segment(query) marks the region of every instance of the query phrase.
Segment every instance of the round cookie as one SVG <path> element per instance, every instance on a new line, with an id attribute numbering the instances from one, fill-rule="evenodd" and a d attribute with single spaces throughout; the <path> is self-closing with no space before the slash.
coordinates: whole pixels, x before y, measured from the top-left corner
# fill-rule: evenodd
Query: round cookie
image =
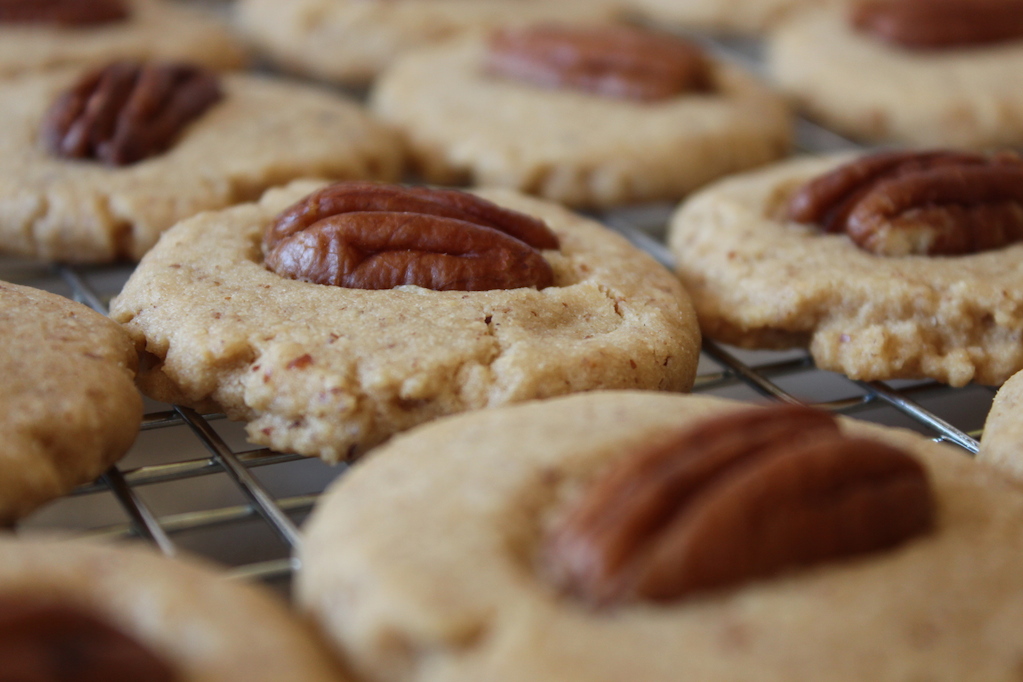
<path id="1" fill-rule="evenodd" d="M 418 52 L 400 61 L 380 78 L 371 96 L 371 108 L 406 134 L 413 159 L 428 181 L 445 183 L 467 178 L 479 185 L 512 188 L 574 206 L 607 207 L 623 203 L 676 198 L 721 175 L 766 163 L 785 154 L 789 140 L 789 114 L 781 99 L 738 68 L 722 63 L 713 64 L 711 79 L 719 92 L 681 95 L 656 102 L 640 102 L 604 97 L 574 90 L 550 89 L 484 73 L 485 41 L 479 37 Z"/>
<path id="2" fill-rule="evenodd" d="M 54 156 L 43 147 L 39 133 L 45 113 L 55 99 L 76 80 L 80 72 L 64 71 L 26 77 L 0 84 L 0 251 L 49 259 L 79 262 L 107 262 L 121 258 L 137 260 L 154 244 L 163 230 L 195 213 L 255 199 L 267 188 L 301 177 L 394 179 L 401 173 L 402 153 L 395 134 L 372 119 L 359 105 L 320 89 L 260 76 L 229 74 L 220 76 L 224 97 L 187 126 L 169 150 L 128 166 L 108 166 L 96 161 L 70 160 Z"/>
<path id="3" fill-rule="evenodd" d="M 0 78 L 27 72 L 59 67 L 82 67 L 101 64 L 117 59 L 147 60 L 152 59 L 185 60 L 220 69 L 240 68 L 248 60 L 244 48 L 228 29 L 205 12 L 166 0 L 125 0 L 131 13 L 125 20 L 87 26 L 57 27 L 51 25 L 24 23 L 0 23 Z"/>
<path id="4" fill-rule="evenodd" d="M 138 360 L 130 339 L 117 324 L 86 307 L 61 296 L 0 281 L 0 325 L 5 337 L 0 349 L 0 427 L 6 441 L 0 449 L 0 525 L 8 524 L 48 501 L 70 491 L 74 486 L 94 480 L 129 449 L 138 431 L 142 415 L 142 400 L 132 381 Z"/>
<path id="5" fill-rule="evenodd" d="M 145 357 L 139 381 L 144 392 L 158 399 L 224 411 L 232 418 L 246 420 L 249 439 L 278 450 L 321 456 L 330 462 L 350 457 L 402 430 L 445 414 L 579 391 L 616 387 L 682 391 L 691 388 L 699 353 L 699 334 L 689 301 L 677 281 L 649 257 L 603 227 L 556 206 L 501 190 L 479 191 L 486 200 L 544 219 L 561 241 L 561 249 L 541 252 L 553 270 L 554 287 L 482 291 L 435 291 L 410 285 L 387 290 L 350 289 L 285 279 L 264 267 L 259 245 L 264 230 L 282 210 L 321 186 L 313 183 L 295 183 L 286 189 L 269 191 L 259 203 L 197 216 L 176 226 L 142 262 L 112 306 L 112 317 L 123 323 Z"/>
<path id="6" fill-rule="evenodd" d="M 238 26 L 254 45 L 278 65 L 292 71 L 343 84 L 366 84 L 401 55 L 417 47 L 438 42 L 468 31 L 487 29 L 502 25 L 518 25 L 542 22 L 608 22 L 619 14 L 614 2 L 605 0 L 431 0 L 427 3 L 413 0 L 240 0 L 235 8 Z"/>
<path id="7" fill-rule="evenodd" d="M 82 542 L 0 537 L 0 596 L 33 597 L 77 607 L 104 620 L 166 661 L 176 672 L 175 682 L 244 682 L 292 680 L 307 682 L 341 682 L 347 678 L 313 632 L 266 591 L 217 574 L 199 562 L 165 558 L 147 549 Z"/>
<path id="8" fill-rule="evenodd" d="M 996 394 L 985 422 L 978 458 L 1017 476 L 1023 476 L 1023 404 L 1023 372 L 1018 372 L 1002 385 Z"/>
<path id="9" fill-rule="evenodd" d="M 1023 277 L 1017 265 L 1023 250 L 1022 244 L 964 256 L 877 256 L 859 248 L 845 235 L 820 233 L 816 228 L 779 219 L 788 198 L 801 184 L 851 158 L 844 156 L 795 159 L 717 183 L 691 199 L 673 216 L 669 243 L 677 261 L 678 272 L 694 302 L 703 332 L 710 338 L 745 347 L 780 348 L 808 345 L 818 367 L 864 380 L 930 377 L 957 387 L 968 383 L 999 384 L 1023 366 Z"/>
<path id="10" fill-rule="evenodd" d="M 706 397 L 608 391 L 447 418 L 395 439 L 328 489 L 307 525 L 297 601 L 317 619 L 358 673 L 377 680 L 477 680 L 570 679 L 581 682 L 641 679 L 650 682 L 751 680 L 799 682 L 805 680 L 857 681 L 1015 679 L 1023 637 L 1023 576 L 1017 568 L 1023 559 L 1023 491 L 962 454 L 912 433 L 842 419 L 843 432 L 896 445 L 923 463 L 937 503 L 936 529 L 895 549 L 820 565 L 673 602 L 623 604 L 606 612 L 559 593 L 539 575 L 534 561 L 543 528 L 605 465 L 660 434 L 750 406 Z M 431 452 L 429 466 L 422 466 L 421 452 Z"/>
<path id="11" fill-rule="evenodd" d="M 837 0 L 687 0 L 683 2 L 676 0 L 627 0 L 626 5 L 633 7 L 645 17 L 657 22 L 673 24 L 683 27 L 721 33 L 755 34 L 763 31 L 791 12 L 809 6 L 832 3 Z"/>
<path id="12" fill-rule="evenodd" d="M 844 9 L 838 7 L 798 14 L 785 22 L 770 36 L 768 55 L 769 69 L 776 83 L 796 100 L 809 114 L 835 130 L 868 141 L 893 140 L 919 145 L 978 148 L 1023 144 L 1023 39 L 971 48 L 960 47 L 943 50 L 910 50 L 893 47 L 851 28 Z"/>

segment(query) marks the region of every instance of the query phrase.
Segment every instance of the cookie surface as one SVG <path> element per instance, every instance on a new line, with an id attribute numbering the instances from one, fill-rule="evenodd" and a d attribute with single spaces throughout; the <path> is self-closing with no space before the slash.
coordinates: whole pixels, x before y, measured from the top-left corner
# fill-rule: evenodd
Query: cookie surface
<path id="1" fill-rule="evenodd" d="M 842 419 L 843 432 L 893 444 L 924 464 L 938 505 L 936 529 L 891 551 L 825 564 L 674 603 L 622 605 L 610 612 L 591 609 L 558 592 L 538 576 L 534 563 L 543 524 L 608 463 L 664 432 L 750 406 L 704 397 L 606 391 L 448 418 L 401 436 L 355 467 L 325 494 L 307 525 L 297 592 L 299 603 L 313 614 L 360 673 L 381 680 L 473 680 L 570 679 L 579 681 L 646 680 L 819 680 L 854 680 L 957 679 L 1012 680 L 1018 673 L 1023 596 L 1023 544 L 1017 532 L 1023 513 L 1022 490 L 960 453 L 908 432 Z M 425 449 L 436 455 L 426 467 L 418 455 Z"/>
<path id="2" fill-rule="evenodd" d="M 221 79 L 224 97 L 186 127 L 168 151 L 129 166 L 110 167 L 98 162 L 61 159 L 45 150 L 39 138 L 44 114 L 56 97 L 73 83 L 79 72 L 63 71 L 0 83 L 0 243 L 0 251 L 49 259 L 82 262 L 106 262 L 121 258 L 138 260 L 156 241 L 161 232 L 179 220 L 199 212 L 255 199 L 267 188 L 300 177 L 395 179 L 401 171 L 402 157 L 397 138 L 354 103 L 317 88 L 256 76 L 226 74 Z"/>
<path id="3" fill-rule="evenodd" d="M 627 4 L 654 21 L 669 23 L 684 27 L 723 33 L 758 33 L 775 24 L 788 13 L 810 6 L 826 4 L 835 0 L 689 0 L 683 3 L 676 0 L 627 0 Z"/>
<path id="4" fill-rule="evenodd" d="M 721 63 L 712 67 L 716 93 L 686 94 L 656 102 L 638 103 L 569 90 L 552 90 L 484 73 L 484 41 L 474 39 L 418 52 L 402 60 L 380 78 L 372 96 L 371 108 L 406 134 L 415 163 L 430 182 L 447 182 L 467 178 L 482 186 L 504 186 L 572 205 L 605 207 L 623 203 L 675 198 L 723 174 L 769 162 L 785 153 L 789 137 L 788 112 L 779 98 L 738 69 Z"/>
<path id="5" fill-rule="evenodd" d="M 162 59 L 185 60 L 220 69 L 239 68 L 247 61 L 246 51 L 229 30 L 204 12 L 165 0 L 126 0 L 131 13 L 126 20 L 92 26 L 67 28 L 28 24 L 0 24 L 0 77 L 57 67 L 98 65 L 117 59 Z"/>
<path id="6" fill-rule="evenodd" d="M 338 461 L 426 420 L 455 412 L 603 387 L 687 390 L 693 383 L 700 337 L 687 297 L 671 274 L 609 230 L 553 205 L 504 191 L 480 191 L 485 199 L 543 219 L 561 240 L 561 250 L 541 252 L 554 270 L 554 287 L 483 291 L 434 291 L 413 286 L 377 291 L 319 285 L 282 278 L 264 267 L 259 245 L 264 228 L 284 209 L 321 185 L 296 182 L 285 189 L 268 192 L 261 202 L 198 216 L 175 227 L 143 261 L 111 308 L 113 317 L 124 324 L 146 357 L 139 379 L 144 392 L 163 400 L 225 411 L 233 418 L 246 420 L 249 439 L 281 451 L 291 450 Z"/>
<path id="7" fill-rule="evenodd" d="M 942 257 L 923 256 L 881 257 L 860 249 L 846 235 L 822 234 L 815 228 L 778 219 L 789 196 L 803 183 L 851 158 L 841 157 L 796 159 L 720 182 L 684 204 L 672 219 L 670 244 L 678 264 L 678 272 L 693 299 L 705 335 L 744 347 L 781 348 L 808 345 L 818 367 L 863 380 L 930 377 L 955 386 L 973 382 L 998 385 L 1023 366 L 1023 280 L 1017 264 L 1023 252 L 1021 244 L 966 256 Z"/>
<path id="8" fill-rule="evenodd" d="M 257 588 L 216 574 L 208 566 L 181 559 L 170 560 L 144 548 L 69 541 L 22 539 L 0 536 L 0 594 L 33 595 L 82 608 L 104 619 L 167 661 L 177 672 L 176 682 L 212 682 L 302 680 L 313 682 L 339 682 L 347 679 L 311 631 L 271 596 Z"/>
<path id="9" fill-rule="evenodd" d="M 768 66 L 776 82 L 812 116 L 826 125 L 854 137 L 874 141 L 892 140 L 924 145 L 979 148 L 1023 143 L 1023 40 L 978 47 L 941 50 L 913 51 L 891 47 L 852 29 L 841 7 L 803 13 L 783 23 L 769 39 Z"/>
<path id="10" fill-rule="evenodd" d="M 1023 372 L 1014 375 L 1000 387 L 993 401 L 985 423 L 978 458 L 1017 476 L 1023 475 L 1023 401 Z"/>
<path id="11" fill-rule="evenodd" d="M 0 348 L 0 425 L 6 439 L 0 451 L 0 525 L 25 515 L 45 502 L 71 490 L 74 486 L 92 481 L 128 450 L 138 431 L 142 414 L 142 400 L 132 381 L 138 359 L 130 340 L 118 325 L 92 310 L 61 296 L 0 281 L 0 326 L 4 331 L 4 341 Z"/>
<path id="12" fill-rule="evenodd" d="M 604 0 L 459 0 L 403 1 L 371 0 L 241 0 L 236 7 L 238 28 L 262 51 L 283 68 L 334 82 L 353 84 L 368 83 L 400 55 L 416 47 L 437 42 L 467 31 L 486 29 L 497 26 L 549 22 L 607 22 L 618 14 L 615 3 Z"/>

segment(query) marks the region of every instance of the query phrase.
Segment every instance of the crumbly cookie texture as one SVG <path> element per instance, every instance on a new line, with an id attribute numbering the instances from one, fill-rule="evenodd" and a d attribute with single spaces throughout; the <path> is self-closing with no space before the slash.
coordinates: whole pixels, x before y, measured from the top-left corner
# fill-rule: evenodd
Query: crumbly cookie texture
<path id="1" fill-rule="evenodd" d="M 96 478 L 129 449 L 138 431 L 142 414 L 142 400 L 133 382 L 138 357 L 131 342 L 119 325 L 82 305 L 61 296 L 0 281 L 0 329 L 4 330 L 0 351 L 0 428 L 5 440 L 0 452 L 0 526 L 23 516 L 40 505 Z"/>
<path id="2" fill-rule="evenodd" d="M 684 2 L 677 0 L 626 0 L 626 5 L 633 8 L 644 16 L 654 21 L 674 24 L 683 27 L 725 33 L 753 34 L 762 32 L 769 27 L 774 25 L 789 13 L 810 6 L 833 3 L 837 0 L 688 0 Z"/>
<path id="3" fill-rule="evenodd" d="M 434 0 L 429 2 L 377 0 L 239 0 L 236 10 L 237 25 L 257 49 L 285 69 L 344 84 L 367 84 L 397 58 L 412 49 L 444 40 L 465 32 L 491 29 L 498 26 L 553 22 L 561 23 L 610 22 L 620 13 L 617 0 Z"/>
<path id="4" fill-rule="evenodd" d="M 278 682 L 282 680 L 301 680 L 311 682 L 343 682 L 347 679 L 315 634 L 267 591 L 218 574 L 209 566 L 194 560 L 164 558 L 149 549 L 65 540 L 0 536 L 0 592 L 42 597 L 82 608 L 103 618 L 170 663 L 178 673 L 177 682 Z"/>
<path id="5" fill-rule="evenodd" d="M 1023 558 L 1023 490 L 962 453 L 908 432 L 842 419 L 841 430 L 901 447 L 925 466 L 937 503 L 936 529 L 895 549 L 818 566 L 673 603 L 623 605 L 611 611 L 591 610 L 547 584 L 534 565 L 542 529 L 608 464 L 666 431 L 750 406 L 704 397 L 631 392 L 599 392 L 444 419 L 397 438 L 328 489 L 307 525 L 297 584 L 297 601 L 316 618 L 359 673 L 378 680 L 573 680 L 579 682 L 643 679 L 652 682 L 698 679 L 707 682 L 747 679 L 794 682 L 815 680 L 856 681 L 1016 679 L 1023 640 L 1023 574 L 1017 569 Z M 424 466 L 422 451 L 436 455 Z"/>
<path id="6" fill-rule="evenodd" d="M 1018 372 L 1002 385 L 995 396 L 985 422 L 978 458 L 1004 470 L 1018 477 L 1023 477 L 1023 372 Z"/>
<path id="7" fill-rule="evenodd" d="M 219 69 L 241 68 L 247 61 L 247 54 L 241 43 L 226 27 L 206 12 L 166 0 L 126 0 L 132 14 L 126 20 L 93 26 L 66 28 L 41 25 L 0 23 L 0 78 L 58 67 L 98 65 L 117 59 L 163 59 L 184 60 Z"/>
<path id="8" fill-rule="evenodd" d="M 359 290 L 284 279 L 264 267 L 259 244 L 264 229 L 281 210 L 321 186 L 313 183 L 297 183 L 269 193 L 259 203 L 195 217 L 176 226 L 144 260 L 113 304 L 113 317 L 124 324 L 145 357 L 139 380 L 144 392 L 162 400 L 226 411 L 230 417 L 247 421 L 250 440 L 280 450 L 319 456 L 331 462 L 352 456 L 400 431 L 445 414 L 577 391 L 615 387 L 682 391 L 691 388 L 698 359 L 699 334 L 689 301 L 678 282 L 651 259 L 605 228 L 553 205 L 500 190 L 478 192 L 488 200 L 544 219 L 561 240 L 560 251 L 543 251 L 554 272 L 554 287 L 471 292 L 435 291 L 407 285 L 391 290 Z"/>
<path id="9" fill-rule="evenodd" d="M 781 348 L 808 345 L 818 367 L 863 380 L 930 377 L 959 387 L 971 381 L 998 385 L 1023 366 L 1023 277 L 1017 264 L 1023 255 L 1023 244 L 971 255 L 951 257 L 920 256 L 882 257 L 860 249 L 846 235 L 824 234 L 813 227 L 779 219 L 789 195 L 804 182 L 850 159 L 846 156 L 793 160 L 723 181 L 693 197 L 673 217 L 669 242 L 677 260 L 678 273 L 694 301 L 703 332 L 710 338 L 750 348 Z"/>
<path id="10" fill-rule="evenodd" d="M 722 175 L 766 163 L 783 155 L 789 144 L 789 116 L 782 100 L 737 68 L 722 63 L 712 66 L 717 93 L 688 93 L 657 102 L 626 101 L 572 90 L 552 90 L 484 73 L 484 41 L 472 39 L 411 54 L 382 76 L 372 94 L 371 108 L 405 134 L 415 163 L 429 181 L 443 183 L 468 179 L 482 186 L 503 186 L 575 206 L 607 207 L 624 203 L 676 198 Z"/>
<path id="11" fill-rule="evenodd" d="M 302 177 L 396 179 L 404 160 L 397 135 L 371 118 L 358 104 L 316 88 L 259 76 L 226 74 L 221 77 L 225 97 L 187 126 L 168 151 L 129 166 L 111 167 L 95 161 L 70 160 L 54 156 L 44 148 L 40 139 L 41 120 L 54 99 L 74 82 L 80 72 L 76 70 L 27 77 L 0 84 L 0 251 L 49 259 L 82 262 L 107 262 L 117 259 L 138 259 L 155 243 L 161 232 L 186 216 L 258 198 L 265 189 Z"/>
<path id="12" fill-rule="evenodd" d="M 776 82 L 813 116 L 834 129 L 862 139 L 876 141 L 892 140 L 921 145 L 980 148 L 1023 143 L 1023 40 L 978 47 L 917 51 L 895 48 L 854 30 L 846 20 L 845 9 L 834 8 L 802 13 L 783 23 L 771 37 L 768 48 L 769 68 Z"/>

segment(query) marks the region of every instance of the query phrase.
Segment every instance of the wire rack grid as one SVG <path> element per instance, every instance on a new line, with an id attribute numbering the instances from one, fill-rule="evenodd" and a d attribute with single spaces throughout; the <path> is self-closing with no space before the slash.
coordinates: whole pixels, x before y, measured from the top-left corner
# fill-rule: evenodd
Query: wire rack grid
<path id="1" fill-rule="evenodd" d="M 202 415 L 188 408 L 148 402 L 140 437 L 128 456 L 99 479 L 24 520 L 16 530 L 61 529 L 79 535 L 126 539 L 139 538 L 152 543 L 169 556 L 183 550 L 204 555 L 229 566 L 234 577 L 260 579 L 285 590 L 298 561 L 292 555 L 301 542 L 300 524 L 324 488 L 347 469 L 345 465 L 330 468 L 314 459 L 248 447 L 240 428 L 218 415 Z M 804 349 L 784 352 L 744 351 L 708 341 L 704 343 L 694 392 L 752 401 L 768 400 L 806 404 L 878 423 L 909 428 L 960 448 L 967 455 L 977 452 L 979 435 L 995 389 L 973 385 L 958 390 L 929 381 L 859 382 L 817 369 Z M 0 258 L 0 278 L 59 292 L 104 313 L 132 270 L 128 266 L 92 267 L 52 266 Z M 596 217 L 670 268 L 673 260 L 663 241 L 665 226 L 673 206 L 653 205 L 610 211 Z M 796 127 L 796 150 L 817 152 L 856 148 L 854 144 L 801 118 Z M 718 55 L 758 72 L 761 63 L 756 42 L 715 40 L 702 36 L 690 36 Z"/>

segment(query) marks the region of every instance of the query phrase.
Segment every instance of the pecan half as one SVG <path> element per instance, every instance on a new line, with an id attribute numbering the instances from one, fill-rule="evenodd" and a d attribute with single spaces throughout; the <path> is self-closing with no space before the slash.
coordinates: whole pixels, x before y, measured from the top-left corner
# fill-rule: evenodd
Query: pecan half
<path id="1" fill-rule="evenodd" d="M 129 15 L 129 10 L 124 0 L 0 0 L 0 23 L 30 23 L 53 24 L 63 26 L 79 26 L 108 23 L 126 19 Z"/>
<path id="2" fill-rule="evenodd" d="M 217 76 L 202 68 L 186 64 L 164 63 L 138 64 L 126 62 L 116 62 L 85 75 L 55 101 L 46 114 L 41 131 L 43 142 L 54 154 L 67 158 L 96 159 L 115 166 L 131 164 L 167 150 L 185 127 L 220 99 L 222 94 Z"/>
<path id="3" fill-rule="evenodd" d="M 907 152 L 882 153 L 864 157 L 839 167 L 805 184 L 791 196 L 786 217 L 794 221 L 819 225 L 828 233 L 846 232 L 860 247 L 879 255 L 898 256 L 915 254 L 938 255 L 958 255 L 999 248 L 1023 239 L 1023 160 L 1009 152 L 990 157 L 977 154 L 947 151 Z"/>
<path id="4" fill-rule="evenodd" d="M 541 289 L 553 284 L 553 271 L 538 249 L 557 249 L 558 238 L 539 220 L 460 191 L 405 187 L 365 182 L 342 182 L 317 191 L 281 213 L 264 233 L 263 246 L 267 267 L 279 275 L 308 282 L 363 289 L 384 289 L 409 284 L 437 290 L 475 291 L 536 286 Z"/>
<path id="5" fill-rule="evenodd" d="M 0 596 L 0 660 L 3 664 L 0 676 L 3 680 L 17 680 L 45 682 L 92 682 L 98 680 L 130 680 L 140 682 L 172 682 L 179 678 L 166 662 L 140 643 L 84 609 L 18 593 Z"/>
<path id="6" fill-rule="evenodd" d="M 487 69 L 489 73 L 525 81 L 542 87 L 579 89 L 604 96 L 645 101 L 664 99 L 686 92 L 708 91 L 713 87 L 710 64 L 697 47 L 673 36 L 629 27 L 584 28 L 543 25 L 523 28 L 506 28 L 492 34 L 487 55 Z"/>
<path id="7" fill-rule="evenodd" d="M 889 548 L 927 530 L 933 522 L 933 500 L 922 465 L 908 455 L 877 441 L 843 437 L 831 415 L 805 407 L 778 406 L 745 411 L 706 421 L 655 446 L 626 458 L 595 482 L 573 509 L 552 528 L 543 545 L 541 559 L 548 574 L 564 589 L 597 606 L 632 600 L 667 601 L 768 576 L 783 570 Z"/>
<path id="8" fill-rule="evenodd" d="M 1023 0 L 871 0 L 854 5 L 849 19 L 855 28 L 891 44 L 912 49 L 937 49 L 1000 42 L 1023 38 Z"/>

